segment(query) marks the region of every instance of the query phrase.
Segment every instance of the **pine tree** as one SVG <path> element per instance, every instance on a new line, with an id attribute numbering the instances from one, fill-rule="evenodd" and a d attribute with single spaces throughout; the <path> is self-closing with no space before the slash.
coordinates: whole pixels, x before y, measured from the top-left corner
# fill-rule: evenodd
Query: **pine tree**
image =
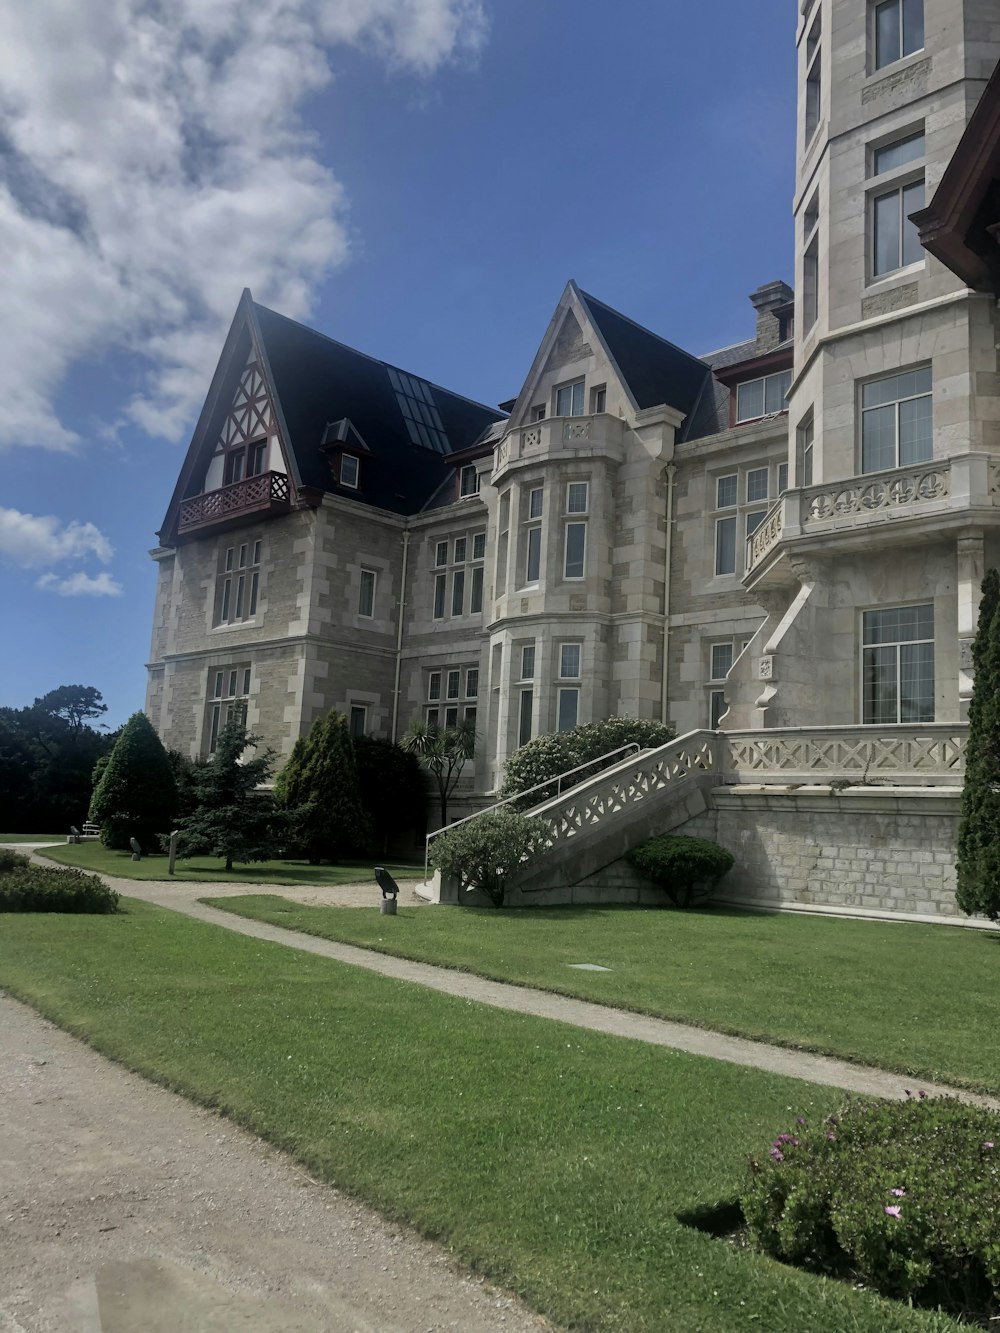
<path id="1" fill-rule="evenodd" d="M 258 747 L 258 738 L 248 734 L 237 718 L 232 717 L 220 733 L 212 760 L 192 773 L 192 780 L 197 806 L 194 812 L 178 821 L 180 836 L 177 849 L 180 856 L 207 855 L 225 858 L 225 870 L 232 871 L 234 861 L 243 863 L 267 860 L 276 854 L 280 840 L 280 830 L 273 795 L 259 788 L 271 776 L 275 751 L 267 749 L 252 757 L 244 757 L 244 751 Z"/>
<path id="2" fill-rule="evenodd" d="M 329 860 L 333 862 L 345 856 L 358 855 L 366 851 L 371 839 L 370 824 L 361 804 L 355 756 L 346 718 L 332 709 L 310 732 L 301 785 L 305 814 L 298 826 L 309 861 Z"/>
<path id="3" fill-rule="evenodd" d="M 958 839 L 956 902 L 965 914 L 981 913 L 996 921 L 1000 915 L 1000 572 L 990 568 L 983 582 L 977 633 L 973 646 L 974 686 L 970 707 L 961 821 Z"/>
<path id="4" fill-rule="evenodd" d="M 176 784 L 166 751 L 145 714 L 137 711 L 127 721 L 100 774 L 91 799 L 90 818 L 101 827 L 101 839 L 105 846 L 118 850 L 127 850 L 133 836 L 146 851 L 156 848 L 158 835 L 170 830 L 177 808 Z"/>

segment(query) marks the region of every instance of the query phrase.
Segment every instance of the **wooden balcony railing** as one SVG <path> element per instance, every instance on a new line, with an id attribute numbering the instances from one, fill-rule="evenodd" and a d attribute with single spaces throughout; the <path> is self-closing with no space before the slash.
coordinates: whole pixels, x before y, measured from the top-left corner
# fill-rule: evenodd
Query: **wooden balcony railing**
<path id="1" fill-rule="evenodd" d="M 253 515 L 266 516 L 288 512 L 290 505 L 290 490 L 288 478 L 284 473 L 270 472 L 256 475 L 233 484 L 186 499 L 181 502 L 178 524 L 178 535 L 212 527 L 232 526 Z"/>

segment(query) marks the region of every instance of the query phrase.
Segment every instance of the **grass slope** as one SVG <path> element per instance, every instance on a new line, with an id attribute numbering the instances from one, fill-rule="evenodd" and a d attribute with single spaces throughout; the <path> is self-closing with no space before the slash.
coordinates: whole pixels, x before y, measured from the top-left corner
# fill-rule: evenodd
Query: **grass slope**
<path id="1" fill-rule="evenodd" d="M 988 932 L 929 926 L 715 910 L 692 912 L 605 908 L 504 910 L 400 908 L 394 920 L 365 909 L 307 907 L 271 897 L 249 896 L 206 901 L 224 910 L 344 942 L 742 1035 L 835 1055 L 912 1075 L 990 1091 L 1000 1091 L 1000 1049 L 982 1036 L 1000 1027 L 1000 937 Z M 611 968 L 609 972 L 575 971 L 568 965 L 587 962 Z"/>
<path id="2" fill-rule="evenodd" d="M 220 1111 L 294 1154 L 313 1173 L 367 1199 L 388 1216 L 409 1222 L 567 1327 L 602 1333 L 804 1333 L 955 1333 L 952 1320 L 885 1302 L 864 1292 L 786 1268 L 680 1225 L 676 1212 L 734 1195 L 748 1151 L 758 1149 L 797 1112 L 816 1117 L 832 1108 L 838 1094 L 800 1082 L 480 1007 L 129 901 L 126 915 L 105 918 L 26 915 L 6 921 L 0 936 L 0 984 L 112 1057 Z"/>
<path id="3" fill-rule="evenodd" d="M 65 844 L 67 834 L 0 834 L 0 845 L 48 842 Z"/>
<path id="4" fill-rule="evenodd" d="M 205 883 L 245 883 L 249 886 L 288 884 L 320 886 L 372 881 L 373 900 L 380 896 L 372 874 L 376 859 L 346 861 L 336 865 L 310 865 L 307 861 L 277 860 L 236 866 L 228 873 L 219 858 L 195 857 L 177 861 L 174 877 L 168 874 L 166 855 L 145 856 L 138 862 L 132 862 L 130 852 L 111 851 L 97 841 L 72 845 L 65 845 L 43 852 L 45 856 L 59 863 L 98 873 L 139 880 L 189 881 Z M 396 879 L 423 878 L 423 865 L 387 862 L 386 867 Z"/>

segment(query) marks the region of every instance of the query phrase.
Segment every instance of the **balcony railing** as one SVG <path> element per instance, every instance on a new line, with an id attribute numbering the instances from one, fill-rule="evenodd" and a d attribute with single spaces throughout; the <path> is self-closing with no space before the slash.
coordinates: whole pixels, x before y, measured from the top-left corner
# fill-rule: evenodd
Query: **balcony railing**
<path id="1" fill-rule="evenodd" d="M 269 515 L 288 512 L 290 505 L 290 490 L 288 478 L 284 473 L 270 472 L 249 477 L 239 482 L 186 499 L 181 502 L 178 523 L 178 534 L 186 534 L 203 528 L 233 525 L 252 515 Z"/>
<path id="2" fill-rule="evenodd" d="M 511 431 L 497 445 L 494 456 L 493 473 L 494 477 L 510 462 L 569 451 L 581 451 L 608 452 L 617 457 L 622 449 L 624 422 L 619 418 L 606 413 L 572 417 L 549 417 Z"/>
<path id="3" fill-rule="evenodd" d="M 861 516 L 946 499 L 950 493 L 951 468 L 948 460 L 937 464 L 899 470 L 853 479 L 849 482 L 808 488 L 801 492 L 801 524 L 803 528 L 848 517 Z"/>

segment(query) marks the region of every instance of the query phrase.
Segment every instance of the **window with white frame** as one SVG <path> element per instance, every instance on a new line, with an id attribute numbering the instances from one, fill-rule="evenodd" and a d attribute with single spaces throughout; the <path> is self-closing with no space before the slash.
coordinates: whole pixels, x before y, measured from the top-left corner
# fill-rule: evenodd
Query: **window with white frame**
<path id="1" fill-rule="evenodd" d="M 934 612 L 931 604 L 866 611 L 862 617 L 862 719 L 865 724 L 881 724 L 932 722 L 935 716 L 934 697 Z"/>
<path id="2" fill-rule="evenodd" d="M 486 532 L 473 533 L 472 544 L 472 559 L 470 589 L 470 614 L 480 614 L 483 609 L 484 587 L 484 565 L 486 546 Z"/>
<path id="3" fill-rule="evenodd" d="M 465 689 L 464 693 L 466 698 L 477 698 L 479 685 L 479 669 L 474 667 L 468 667 L 465 673 Z"/>
<path id="4" fill-rule="evenodd" d="M 583 579 L 585 574 L 586 540 L 587 524 L 583 522 L 569 522 L 565 524 L 564 578 L 568 580 Z"/>
<path id="5" fill-rule="evenodd" d="M 737 390 L 736 422 L 742 422 L 757 419 L 787 410 L 786 396 L 791 384 L 792 370 L 787 370 L 739 384 Z"/>
<path id="6" fill-rule="evenodd" d="M 814 441 L 815 429 L 813 412 L 811 408 L 797 429 L 797 468 L 796 473 L 797 485 L 801 487 L 808 487 L 813 484 L 814 474 Z"/>
<path id="7" fill-rule="evenodd" d="M 523 745 L 532 739 L 534 699 L 534 692 L 532 688 L 526 687 L 519 690 L 518 717 L 518 745 Z"/>
<path id="8" fill-rule="evenodd" d="M 861 472 L 867 473 L 929 461 L 933 452 L 932 405 L 932 368 L 928 366 L 868 382 L 861 387 Z"/>
<path id="9" fill-rule="evenodd" d="M 873 69 L 878 70 L 922 49 L 924 45 L 924 23 L 923 0 L 884 0 L 872 6 L 872 19 Z"/>
<path id="10" fill-rule="evenodd" d="M 241 664 L 210 669 L 206 723 L 207 753 L 215 753 L 220 733 L 231 722 L 245 727 L 251 682 L 251 669 L 248 663 Z"/>
<path id="11" fill-rule="evenodd" d="M 360 571 L 360 578 L 358 615 L 365 618 L 374 618 L 375 600 L 377 581 L 377 571 L 363 567 Z"/>
<path id="12" fill-rule="evenodd" d="M 526 644 L 521 646 L 520 667 L 520 679 L 525 680 L 530 680 L 534 678 L 535 670 L 535 643 Z"/>
<path id="13" fill-rule="evenodd" d="M 560 688 L 558 692 L 557 731 L 564 732 L 576 727 L 578 723 L 580 690 L 576 688 Z"/>
<path id="14" fill-rule="evenodd" d="M 555 417 L 565 417 L 583 415 L 584 411 L 584 380 L 581 379 L 570 384 L 557 388 L 555 394 Z"/>
<path id="15" fill-rule="evenodd" d="M 544 405 L 533 405 L 530 411 L 530 421 L 537 422 L 544 420 L 546 416 L 546 410 Z"/>
<path id="16" fill-rule="evenodd" d="M 465 562 L 468 542 L 466 537 L 455 538 L 453 549 L 453 563 L 460 564 Z"/>
<path id="17" fill-rule="evenodd" d="M 709 678 L 711 686 L 708 693 L 709 701 L 709 725 L 712 730 L 717 729 L 720 721 L 728 710 L 723 683 L 732 667 L 734 659 L 734 643 L 730 640 L 710 644 Z"/>
<path id="18" fill-rule="evenodd" d="M 923 169 L 913 165 L 922 163 L 925 149 L 924 134 L 922 130 L 873 149 L 870 160 L 872 176 L 880 180 L 888 176 L 893 182 L 885 188 L 877 184 L 869 193 L 870 273 L 872 278 L 878 278 L 923 260 L 924 254 L 917 228 L 909 216 L 924 206 L 925 190 Z"/>
<path id="19" fill-rule="evenodd" d="M 461 467 L 460 478 L 460 498 L 474 497 L 480 493 L 480 479 L 478 469 L 474 464 Z"/>
<path id="20" fill-rule="evenodd" d="M 715 576 L 735 574 L 737 555 L 737 531 L 738 513 L 719 513 L 715 521 Z M 724 475 L 716 479 L 716 508 L 721 511 L 731 509 L 735 511 L 738 505 L 738 473 Z"/>
<path id="21" fill-rule="evenodd" d="M 523 583 L 528 585 L 538 583 L 541 569 L 542 519 L 544 500 L 544 487 L 533 487 L 528 490 L 525 524 L 522 539 Z"/>
<path id="22" fill-rule="evenodd" d="M 219 570 L 216 580 L 215 601 L 213 625 L 235 624 L 251 619 L 256 615 L 258 599 L 262 545 L 260 540 L 253 539 L 221 548 L 219 556 Z"/>
<path id="23" fill-rule="evenodd" d="M 433 614 L 433 619 L 443 619 L 445 615 L 447 591 L 447 576 L 443 574 L 435 575 L 434 585 Z"/>
<path id="24" fill-rule="evenodd" d="M 569 482 L 566 488 L 566 511 L 570 514 L 584 514 L 588 512 L 589 506 L 589 482 Z"/>
<path id="25" fill-rule="evenodd" d="M 368 709 L 366 705 L 358 704 L 351 704 L 349 716 L 349 731 L 352 738 L 357 738 L 365 735 L 367 730 L 367 717 Z"/>
<path id="26" fill-rule="evenodd" d="M 424 711 L 426 725 L 432 729 L 456 727 L 461 719 L 475 721 L 475 700 L 478 695 L 479 666 L 463 666 L 459 665 L 434 670 L 427 673 L 426 701 Z"/>
<path id="27" fill-rule="evenodd" d="M 465 581 L 466 575 L 464 569 L 456 569 L 452 576 L 452 591 L 451 614 L 454 618 L 464 615 L 465 597 Z"/>
<path id="28" fill-rule="evenodd" d="M 498 537 L 496 555 L 495 578 L 495 585 L 496 595 L 500 596 L 506 591 L 507 583 L 508 548 L 511 495 L 509 490 L 500 495 L 498 522 Z"/>
<path id="29" fill-rule="evenodd" d="M 785 463 L 778 464 L 777 481 L 777 489 L 779 497 L 787 491 L 788 487 L 789 465 Z"/>
<path id="30" fill-rule="evenodd" d="M 447 565 L 448 561 L 449 544 L 448 541 L 438 541 L 435 546 L 435 566 L 440 566 Z"/>
<path id="31" fill-rule="evenodd" d="M 606 413 L 607 394 L 606 385 L 599 385 L 593 387 L 590 392 L 590 413 L 594 415 Z"/>
<path id="32" fill-rule="evenodd" d="M 565 642 L 560 645 L 559 674 L 559 679 L 579 679 L 581 675 L 582 647 L 581 642 Z"/>
<path id="33" fill-rule="evenodd" d="M 716 576 L 730 576 L 742 573 L 746 540 L 751 536 L 767 514 L 771 498 L 781 492 L 782 480 L 781 467 L 785 467 L 784 480 L 787 484 L 787 464 L 756 462 L 709 480 L 709 486 L 714 488 L 714 512 L 712 516 L 714 549 L 714 572 Z"/>
<path id="34" fill-rule="evenodd" d="M 346 487 L 357 489 L 359 484 L 359 460 L 357 456 L 345 453 L 341 456 L 339 472 L 340 484 Z"/>

